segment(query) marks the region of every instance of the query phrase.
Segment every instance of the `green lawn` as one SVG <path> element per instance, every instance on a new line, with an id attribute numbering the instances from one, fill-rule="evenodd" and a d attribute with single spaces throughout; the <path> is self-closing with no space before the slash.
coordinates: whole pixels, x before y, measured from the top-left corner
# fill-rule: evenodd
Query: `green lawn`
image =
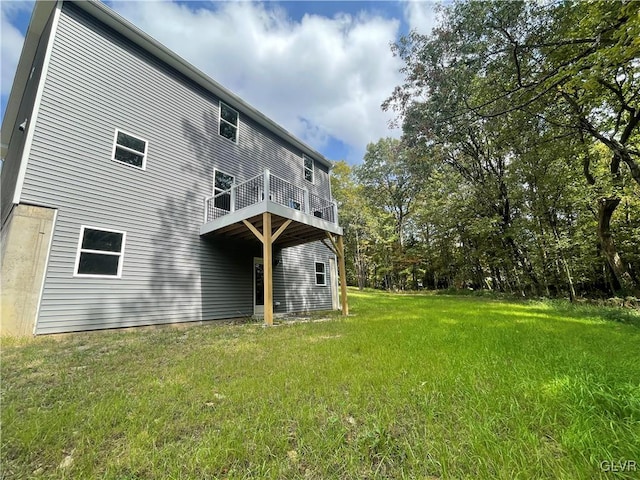
<path id="1" fill-rule="evenodd" d="M 387 294 L 350 290 L 351 317 L 265 328 L 255 324 L 93 333 L 25 341 L 2 339 L 2 478 L 79 478 L 129 479 L 279 478 L 339 479 L 390 478 L 425 479 L 545 479 L 640 478 L 640 316 L 613 310 L 570 307 L 564 304 L 522 303 L 471 297 Z"/>

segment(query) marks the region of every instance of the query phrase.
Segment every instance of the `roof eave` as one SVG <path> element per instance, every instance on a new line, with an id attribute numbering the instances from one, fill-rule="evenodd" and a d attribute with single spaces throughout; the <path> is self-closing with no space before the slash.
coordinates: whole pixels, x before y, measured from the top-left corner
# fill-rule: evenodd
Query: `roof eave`
<path id="1" fill-rule="evenodd" d="M 1 139 L 1 157 L 5 158 L 14 128 L 16 124 L 18 112 L 22 101 L 38 46 L 41 36 L 50 17 L 58 2 L 55 0 L 36 1 L 31 17 L 11 89 L 3 119 L 0 135 Z"/>

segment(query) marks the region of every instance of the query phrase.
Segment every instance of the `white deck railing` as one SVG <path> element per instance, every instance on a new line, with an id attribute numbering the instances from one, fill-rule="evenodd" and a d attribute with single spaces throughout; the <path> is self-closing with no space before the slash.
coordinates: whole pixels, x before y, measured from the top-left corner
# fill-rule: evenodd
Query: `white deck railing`
<path id="1" fill-rule="evenodd" d="M 237 185 L 232 185 L 231 188 L 205 199 L 205 212 L 204 219 L 206 223 L 231 213 L 267 200 L 281 205 L 322 219 L 331 223 L 337 224 L 337 206 L 335 202 L 329 199 L 318 196 L 275 175 L 271 174 L 268 169 L 265 172 Z M 268 198 L 263 194 L 268 191 Z"/>

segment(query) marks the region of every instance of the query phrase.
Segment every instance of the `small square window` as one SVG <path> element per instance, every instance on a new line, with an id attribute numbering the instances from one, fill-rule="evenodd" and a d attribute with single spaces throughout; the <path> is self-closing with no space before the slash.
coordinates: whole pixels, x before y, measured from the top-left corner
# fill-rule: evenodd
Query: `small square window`
<path id="1" fill-rule="evenodd" d="M 75 273 L 76 276 L 98 277 L 121 277 L 125 239 L 125 233 L 82 226 L 81 229 L 76 260 Z"/>
<path id="2" fill-rule="evenodd" d="M 146 141 L 117 129 L 116 130 L 112 155 L 112 160 L 142 169 L 145 169 L 146 165 L 146 160 L 148 145 Z"/>
<path id="3" fill-rule="evenodd" d="M 319 286 L 326 286 L 326 267 L 325 263 L 321 262 L 315 262 L 315 271 L 316 285 Z"/>
<path id="4" fill-rule="evenodd" d="M 313 159 L 310 158 L 303 154 L 303 162 L 304 176 L 305 180 L 311 183 L 315 182 L 314 181 L 314 163 Z"/>
<path id="5" fill-rule="evenodd" d="M 238 136 L 239 116 L 238 112 L 220 101 L 219 118 L 219 134 L 235 143 L 238 141 Z"/>

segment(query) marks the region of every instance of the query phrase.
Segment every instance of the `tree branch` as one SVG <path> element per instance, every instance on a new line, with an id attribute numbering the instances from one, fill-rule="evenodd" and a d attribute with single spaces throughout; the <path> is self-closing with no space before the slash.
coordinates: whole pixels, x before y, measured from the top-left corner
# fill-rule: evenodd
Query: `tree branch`
<path id="1" fill-rule="evenodd" d="M 613 85 L 602 79 L 597 79 L 598 83 L 609 90 L 614 93 L 614 94 L 618 99 L 620 103 L 622 110 L 630 111 L 633 115 L 634 109 L 628 105 L 624 96 L 621 88 L 617 88 Z"/>

